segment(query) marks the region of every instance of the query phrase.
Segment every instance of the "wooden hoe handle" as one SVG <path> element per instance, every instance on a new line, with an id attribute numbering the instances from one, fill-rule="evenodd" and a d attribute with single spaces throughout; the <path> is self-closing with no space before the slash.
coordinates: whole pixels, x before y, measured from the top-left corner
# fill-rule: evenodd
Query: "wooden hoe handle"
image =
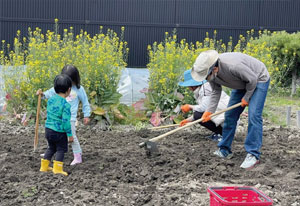
<path id="1" fill-rule="evenodd" d="M 153 130 L 166 128 L 180 126 L 180 124 L 174 124 L 170 125 L 167 125 L 163 126 L 155 127 L 150 128 L 150 130 Z"/>
<path id="2" fill-rule="evenodd" d="M 175 129 L 166 133 L 151 139 L 148 141 L 154 142 L 158 141 L 163 138 L 180 130 L 182 130 L 193 125 L 202 121 L 203 121 L 203 118 L 199 119 L 183 126 Z M 235 108 L 241 106 L 241 103 L 238 103 L 234 105 L 225 109 L 214 113 L 210 115 L 211 118 L 218 115 Z"/>
<path id="3" fill-rule="evenodd" d="M 38 103 L 37 107 L 36 120 L 35 131 L 34 146 L 34 151 L 36 150 L 38 143 L 38 134 L 39 122 L 39 118 L 41 103 L 41 96 L 43 95 L 39 94 L 38 97 Z"/>

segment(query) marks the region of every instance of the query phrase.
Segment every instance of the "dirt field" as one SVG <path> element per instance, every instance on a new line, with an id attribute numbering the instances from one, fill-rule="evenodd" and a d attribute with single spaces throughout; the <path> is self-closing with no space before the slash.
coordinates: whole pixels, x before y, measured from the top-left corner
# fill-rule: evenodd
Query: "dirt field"
<path id="1" fill-rule="evenodd" d="M 71 174 L 67 177 L 39 172 L 40 162 L 40 153 L 44 152 L 46 144 L 42 127 L 40 137 L 38 151 L 34 153 L 33 148 L 34 128 L 11 125 L 5 122 L 0 122 L 0 205 L 7 206 L 28 205 L 81 205 L 167 205 L 209 205 L 209 195 L 206 187 L 213 186 L 252 186 L 262 191 L 274 200 L 274 205 L 283 206 L 295 206 L 300 205 L 300 135 L 299 130 L 275 127 L 265 124 L 264 139 L 260 164 L 251 171 L 245 171 L 239 167 L 246 155 L 243 146 L 246 122 L 244 119 L 238 130 L 233 146 L 234 157 L 230 160 L 222 160 L 212 155 L 216 147 L 216 142 L 204 138 L 210 134 L 206 129 L 198 127 L 171 135 L 159 143 L 160 155 L 155 157 L 146 157 L 145 150 L 138 147 L 139 143 L 167 131 L 155 132 L 147 132 L 131 130 L 127 127 L 121 127 L 116 131 L 102 131 L 96 126 L 78 127 L 78 135 L 84 151 L 84 163 L 74 167 L 68 166 L 72 160 L 71 147 L 65 157 L 65 170 Z"/>

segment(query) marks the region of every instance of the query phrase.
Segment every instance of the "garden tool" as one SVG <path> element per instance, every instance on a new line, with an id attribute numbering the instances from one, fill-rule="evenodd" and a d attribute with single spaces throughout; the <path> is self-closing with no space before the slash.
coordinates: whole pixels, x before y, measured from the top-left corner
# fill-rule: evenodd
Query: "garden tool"
<path id="1" fill-rule="evenodd" d="M 34 146 L 34 151 L 36 150 L 38 143 L 38 134 L 39 122 L 39 118 L 41 103 L 41 96 L 42 96 L 41 92 L 38 96 L 38 103 L 37 107 L 36 120 L 35 131 Z"/>
<path id="2" fill-rule="evenodd" d="M 176 127 L 181 125 L 179 124 L 170 124 L 172 125 L 167 125 L 156 127 L 149 128 L 149 130 L 166 129 L 164 128 Z M 188 125 L 190 123 L 189 121 Z"/>
<path id="3" fill-rule="evenodd" d="M 138 131 L 138 135 L 143 138 L 149 138 L 149 135 L 150 137 L 152 131 L 157 131 L 157 130 L 166 128 L 180 126 L 180 124 L 173 124 L 171 125 L 166 125 L 157 127 L 147 128 L 143 128 Z"/>
<path id="4" fill-rule="evenodd" d="M 180 124 L 173 124 L 171 125 L 167 125 L 156 127 L 148 128 L 151 130 L 161 129 L 166 128 L 180 126 Z"/>
<path id="5" fill-rule="evenodd" d="M 183 126 L 175 129 L 164 134 L 160 135 L 145 142 L 140 143 L 139 145 L 140 147 L 144 147 L 146 150 L 146 154 L 149 155 L 158 153 L 158 150 L 156 142 L 166 137 L 167 136 L 191 126 L 204 120 L 201 118 Z M 210 115 L 211 118 L 230 110 L 238 107 L 241 106 L 242 103 L 238 103 L 234 105 L 225 109 L 214 113 Z"/>

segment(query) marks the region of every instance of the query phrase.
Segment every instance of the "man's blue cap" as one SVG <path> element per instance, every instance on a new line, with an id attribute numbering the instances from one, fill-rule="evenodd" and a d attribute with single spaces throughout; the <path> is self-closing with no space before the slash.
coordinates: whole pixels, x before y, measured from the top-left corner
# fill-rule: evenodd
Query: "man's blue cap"
<path id="1" fill-rule="evenodd" d="M 199 82 L 193 79 L 191 75 L 191 69 L 184 72 L 184 82 L 179 82 L 178 85 L 181 86 L 189 87 L 190 86 L 199 86 L 205 83 L 206 81 L 206 80 Z"/>

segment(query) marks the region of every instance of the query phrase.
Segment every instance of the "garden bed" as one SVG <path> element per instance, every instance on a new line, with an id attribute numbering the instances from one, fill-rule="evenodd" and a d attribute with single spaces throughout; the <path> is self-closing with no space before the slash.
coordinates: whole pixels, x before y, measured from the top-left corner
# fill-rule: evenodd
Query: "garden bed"
<path id="1" fill-rule="evenodd" d="M 205 129 L 198 127 L 171 135 L 159 143 L 160 155 L 155 157 L 147 157 L 144 150 L 138 147 L 139 143 L 146 140 L 140 132 L 127 127 L 120 127 L 112 131 L 100 131 L 97 126 L 78 126 L 78 135 L 84 152 L 83 157 L 84 163 L 74 167 L 68 166 L 72 160 L 71 147 L 65 157 L 65 170 L 71 174 L 67 177 L 39 172 L 40 162 L 40 154 L 44 152 L 46 145 L 42 128 L 41 131 L 38 152 L 33 152 L 34 128 L 10 124 L 4 121 L 0 122 L 0 205 L 73 205 L 202 205 L 209 206 L 209 195 L 207 191 L 207 186 L 226 186 L 235 185 L 252 186 L 262 191 L 274 200 L 274 205 L 300 205 L 300 171 L 299 167 L 300 153 L 300 135 L 298 129 L 275 127 L 269 124 L 265 124 L 261 161 L 257 167 L 249 171 L 245 171 L 239 167 L 246 155 L 243 146 L 246 120 L 243 119 L 236 136 L 233 146 L 234 157 L 230 160 L 222 160 L 212 155 L 213 151 L 216 150 L 216 142 L 211 141 L 206 138 L 210 133 Z M 146 135 L 149 139 L 166 131 L 152 132 Z"/>

